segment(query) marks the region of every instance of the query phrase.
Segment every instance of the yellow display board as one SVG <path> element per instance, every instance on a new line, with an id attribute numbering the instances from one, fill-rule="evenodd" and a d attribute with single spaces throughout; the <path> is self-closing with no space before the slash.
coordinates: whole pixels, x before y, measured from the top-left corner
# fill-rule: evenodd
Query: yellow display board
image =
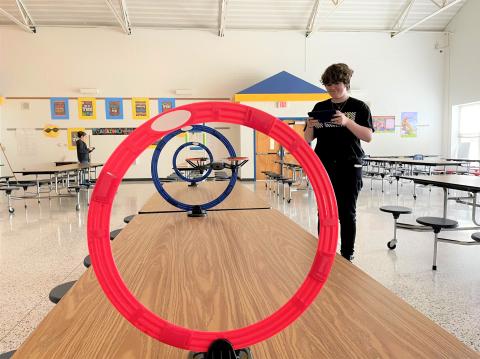
<path id="1" fill-rule="evenodd" d="M 68 128 L 67 131 L 67 145 L 69 150 L 75 150 L 76 148 L 76 142 L 79 138 L 78 136 L 78 132 L 81 131 L 85 132 L 85 128 Z"/>
<path id="2" fill-rule="evenodd" d="M 78 113 L 79 119 L 86 120 L 92 120 L 96 119 L 96 99 L 94 98 L 78 98 Z"/>
<path id="3" fill-rule="evenodd" d="M 150 111 L 149 98 L 132 98 L 132 111 L 133 119 L 146 120 L 150 119 Z"/>

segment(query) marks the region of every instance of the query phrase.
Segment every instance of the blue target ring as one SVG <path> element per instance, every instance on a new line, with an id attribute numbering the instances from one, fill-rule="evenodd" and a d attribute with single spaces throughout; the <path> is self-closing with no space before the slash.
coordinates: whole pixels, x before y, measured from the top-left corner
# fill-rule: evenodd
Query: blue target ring
<path id="1" fill-rule="evenodd" d="M 191 211 L 194 206 L 200 206 L 204 211 L 216 206 L 228 197 L 235 185 L 238 174 L 236 169 L 232 171 L 232 174 L 225 190 L 215 199 L 209 202 L 199 205 L 194 205 L 188 204 L 178 201 L 169 195 L 167 191 L 164 188 L 158 176 L 158 162 L 160 154 L 167 143 L 174 137 L 184 132 L 205 132 L 211 134 L 224 144 L 229 154 L 229 157 L 236 157 L 236 153 L 233 147 L 225 136 L 213 128 L 202 125 L 193 125 L 188 130 L 180 129 L 170 133 L 159 141 L 152 156 L 151 167 L 151 171 L 152 179 L 157 190 L 165 200 L 174 206 L 185 211 Z"/>
<path id="2" fill-rule="evenodd" d="M 207 146 L 201 143 L 195 142 L 188 142 L 183 144 L 175 151 L 172 162 L 173 168 L 178 177 L 187 182 L 194 183 L 202 181 L 209 176 L 213 169 L 209 167 L 205 174 L 199 177 L 193 178 L 189 178 L 183 175 L 177 166 L 176 162 L 178 155 L 183 148 L 194 145 L 199 147 L 206 151 L 208 155 L 211 164 L 213 161 L 213 155 Z"/>

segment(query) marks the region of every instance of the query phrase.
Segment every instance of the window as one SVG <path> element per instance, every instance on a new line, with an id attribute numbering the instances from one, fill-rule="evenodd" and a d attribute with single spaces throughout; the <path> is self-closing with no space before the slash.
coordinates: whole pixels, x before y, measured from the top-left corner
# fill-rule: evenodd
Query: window
<path id="1" fill-rule="evenodd" d="M 452 143 L 452 147 L 451 152 L 454 157 L 459 158 L 480 159 L 480 102 L 473 103 L 455 106 L 453 110 Z"/>

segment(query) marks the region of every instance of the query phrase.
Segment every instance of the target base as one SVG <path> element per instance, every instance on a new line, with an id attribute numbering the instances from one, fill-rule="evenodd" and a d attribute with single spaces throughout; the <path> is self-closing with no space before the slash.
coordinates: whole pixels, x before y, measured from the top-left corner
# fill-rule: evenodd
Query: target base
<path id="1" fill-rule="evenodd" d="M 230 342 L 224 339 L 218 339 L 212 343 L 208 351 L 209 352 L 190 352 L 188 359 L 225 359 L 223 358 L 232 359 L 253 359 L 253 355 L 250 348 L 234 350 Z"/>
<path id="2" fill-rule="evenodd" d="M 205 217 L 207 214 L 206 210 L 202 209 L 201 206 L 195 205 L 193 207 L 192 205 L 192 210 L 187 212 L 187 215 L 190 217 Z"/>

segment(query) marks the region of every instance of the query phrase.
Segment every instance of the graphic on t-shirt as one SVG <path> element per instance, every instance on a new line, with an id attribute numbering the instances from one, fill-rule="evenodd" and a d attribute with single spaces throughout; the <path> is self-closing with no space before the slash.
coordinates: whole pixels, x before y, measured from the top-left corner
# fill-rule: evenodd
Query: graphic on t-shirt
<path id="1" fill-rule="evenodd" d="M 328 122 L 322 123 L 320 122 L 314 125 L 317 128 L 336 128 L 343 127 L 343 126 Z M 356 114 L 356 112 L 345 112 L 344 115 L 351 120 L 355 122 Z"/>

